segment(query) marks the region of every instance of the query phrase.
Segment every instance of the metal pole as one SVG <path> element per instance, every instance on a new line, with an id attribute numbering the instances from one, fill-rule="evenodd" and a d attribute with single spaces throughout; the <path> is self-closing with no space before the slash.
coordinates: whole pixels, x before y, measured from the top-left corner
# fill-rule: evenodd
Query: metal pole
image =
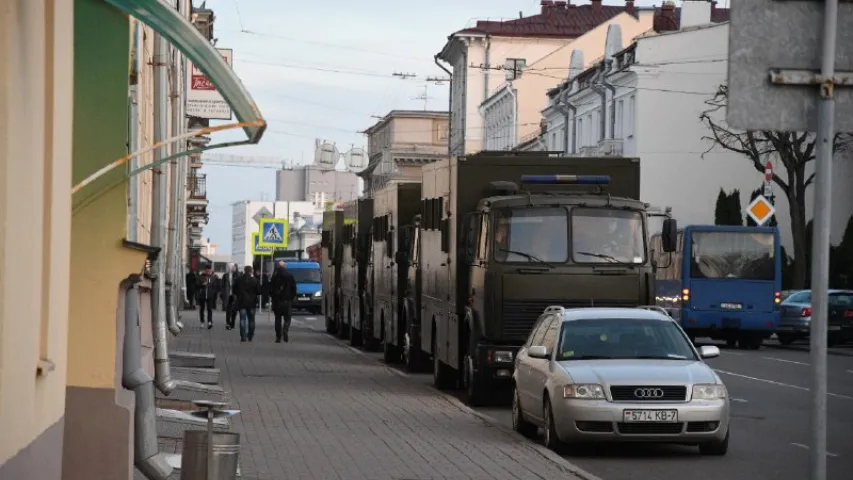
<path id="1" fill-rule="evenodd" d="M 810 454 L 810 480 L 826 480 L 827 472 L 826 456 L 827 446 L 827 361 L 829 253 L 831 214 L 832 163 L 834 140 L 834 123 L 835 107 L 833 78 L 835 74 L 835 59 L 837 28 L 838 0 L 825 0 L 824 31 L 821 71 L 823 82 L 820 87 L 820 98 L 818 106 L 818 129 L 816 141 L 816 155 L 814 195 L 814 234 L 812 264 L 812 309 L 810 341 L 812 355 L 812 397 L 811 420 L 812 436 Z"/>
<path id="2" fill-rule="evenodd" d="M 207 469 L 206 476 L 207 480 L 212 480 L 212 476 L 214 468 L 213 445 L 214 408 L 213 406 L 209 406 L 208 409 L 207 435 L 208 439 L 207 452 Z"/>

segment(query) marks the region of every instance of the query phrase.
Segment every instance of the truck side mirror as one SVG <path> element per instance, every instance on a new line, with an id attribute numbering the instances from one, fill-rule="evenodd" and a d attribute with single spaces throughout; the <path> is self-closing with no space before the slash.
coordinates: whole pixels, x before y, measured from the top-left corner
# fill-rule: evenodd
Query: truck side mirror
<path id="1" fill-rule="evenodd" d="M 677 251 L 677 231 L 678 229 L 676 220 L 671 218 L 666 218 L 663 223 L 661 238 L 661 244 L 664 252 L 670 253 Z"/>

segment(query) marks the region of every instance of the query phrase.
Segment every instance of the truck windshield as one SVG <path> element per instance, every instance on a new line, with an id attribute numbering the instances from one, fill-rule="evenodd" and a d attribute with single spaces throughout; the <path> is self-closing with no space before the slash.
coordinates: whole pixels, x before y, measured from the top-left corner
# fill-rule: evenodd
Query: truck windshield
<path id="1" fill-rule="evenodd" d="M 568 217 L 566 208 L 556 207 L 515 207 L 495 210 L 494 249 L 494 259 L 500 262 L 521 263 L 565 263 L 568 259 Z"/>
<path id="2" fill-rule="evenodd" d="M 618 263 L 641 264 L 646 261 L 643 221 L 642 215 L 638 212 L 600 208 L 575 208 L 572 212 L 573 260 L 577 263 Z"/>
<path id="3" fill-rule="evenodd" d="M 736 279 L 774 281 L 775 264 L 774 260 L 775 248 L 775 240 L 773 234 L 769 233 L 711 231 L 707 232 L 693 232 L 690 265 L 690 277 L 697 279 Z"/>
<path id="4" fill-rule="evenodd" d="M 288 271 L 292 274 L 294 278 L 297 283 L 321 283 L 322 281 L 320 270 L 315 268 L 289 268 Z"/>

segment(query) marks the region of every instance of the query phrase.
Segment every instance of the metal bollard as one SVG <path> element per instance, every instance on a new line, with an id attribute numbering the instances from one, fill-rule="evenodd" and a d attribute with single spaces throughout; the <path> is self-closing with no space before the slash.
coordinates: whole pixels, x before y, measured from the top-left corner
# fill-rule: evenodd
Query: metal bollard
<path id="1" fill-rule="evenodd" d="M 236 433 L 213 433 L 213 419 L 226 417 L 238 414 L 240 410 L 229 410 L 223 409 L 228 403 L 203 400 L 193 401 L 193 404 L 204 409 L 190 412 L 194 416 L 208 419 L 207 431 L 191 430 L 184 431 L 180 480 L 235 480 L 237 475 L 240 444 L 240 436 Z"/>

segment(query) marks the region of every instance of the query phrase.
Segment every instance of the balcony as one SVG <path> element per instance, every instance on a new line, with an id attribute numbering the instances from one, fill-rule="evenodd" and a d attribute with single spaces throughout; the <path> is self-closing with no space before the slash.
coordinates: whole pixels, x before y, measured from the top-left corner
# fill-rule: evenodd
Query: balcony
<path id="1" fill-rule="evenodd" d="M 189 200 L 194 200 L 207 201 L 206 188 L 206 174 L 190 174 L 187 178 L 187 187 L 189 194 Z"/>

